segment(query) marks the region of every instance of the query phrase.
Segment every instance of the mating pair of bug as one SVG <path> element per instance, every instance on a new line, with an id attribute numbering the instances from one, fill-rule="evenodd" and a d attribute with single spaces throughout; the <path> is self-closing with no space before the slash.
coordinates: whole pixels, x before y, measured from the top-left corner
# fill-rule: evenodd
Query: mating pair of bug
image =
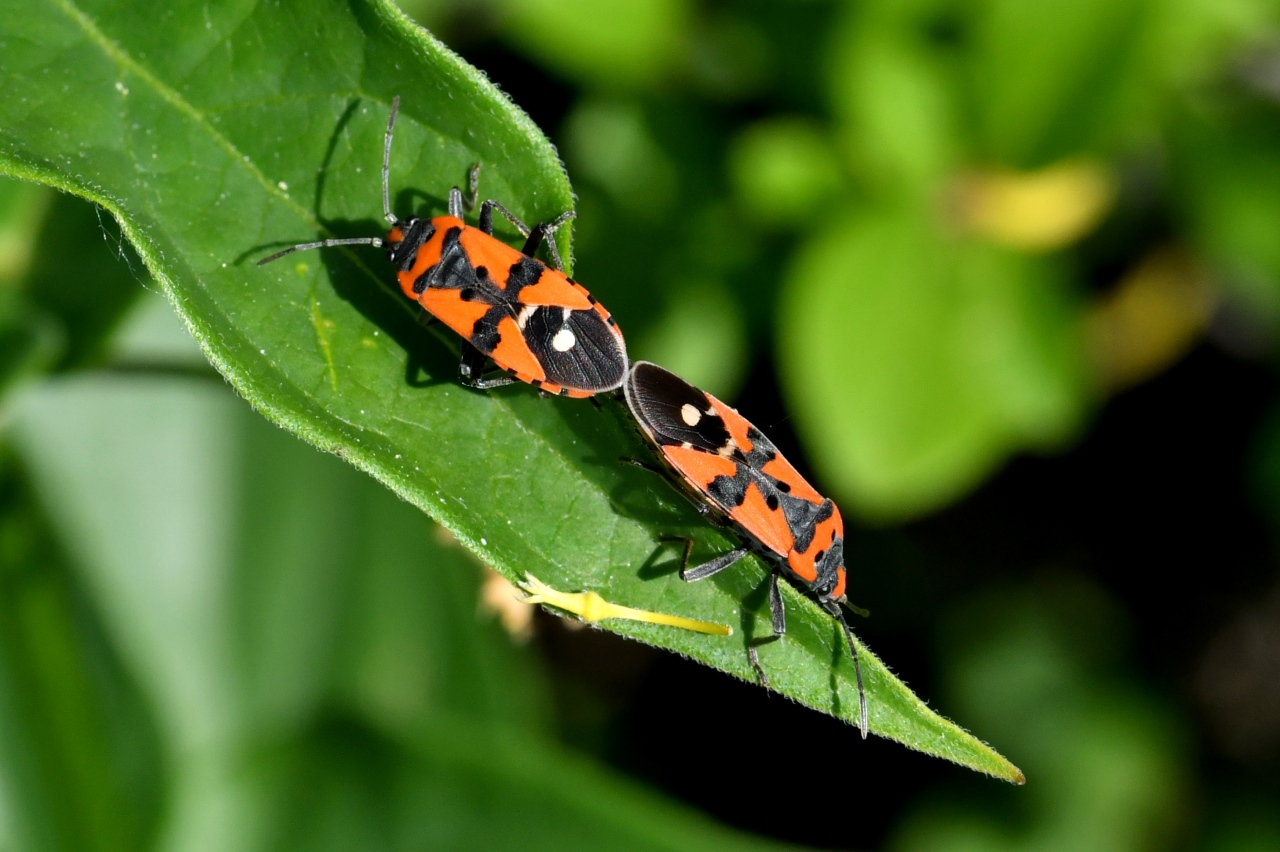
<path id="1" fill-rule="evenodd" d="M 753 551 L 772 565 L 768 595 L 773 635 L 748 645 L 749 659 L 761 682 L 768 683 L 756 646 L 782 637 L 787 626 L 778 581 L 783 576 L 807 592 L 841 624 L 855 665 L 862 735 L 866 737 L 867 715 L 858 651 L 841 606 L 847 602 L 842 519 L 837 506 L 810 486 L 758 429 L 730 407 L 663 368 L 648 362 L 629 363 L 622 335 L 610 314 L 580 285 L 565 275 L 553 234 L 574 215 L 571 211 L 550 222 L 528 227 L 495 200 L 480 203 L 477 227 L 467 226 L 462 216 L 477 200 L 478 166 L 471 170 L 468 197 L 456 186 L 449 193 L 447 216 L 399 221 L 389 208 L 389 159 L 399 98 L 393 101 L 384 141 L 382 173 L 382 212 L 392 227 L 387 237 L 330 239 L 293 246 L 259 261 L 259 267 L 296 251 L 346 245 L 384 247 L 405 295 L 419 304 L 424 325 L 439 320 L 463 337 L 460 373 L 462 384 L 483 390 L 523 380 L 547 393 L 583 398 L 622 389 L 629 411 L 676 481 L 704 515 L 735 530 L 745 545 L 692 568 L 688 564 L 694 541 L 685 538 L 680 575 L 686 581 L 702 580 L 726 569 Z M 509 220 L 527 240 L 519 251 L 493 237 L 492 218 L 495 210 Z M 544 239 L 553 264 L 550 268 L 534 256 Z M 483 370 L 489 359 L 507 374 L 486 378 Z"/>

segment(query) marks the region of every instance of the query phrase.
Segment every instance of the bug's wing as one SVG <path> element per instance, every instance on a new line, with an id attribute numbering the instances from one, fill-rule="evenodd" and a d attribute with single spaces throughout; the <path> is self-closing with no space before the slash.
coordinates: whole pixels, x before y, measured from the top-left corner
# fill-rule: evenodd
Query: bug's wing
<path id="1" fill-rule="evenodd" d="M 522 333 L 524 341 L 543 369 L 547 381 L 569 388 L 595 393 L 618 389 L 623 383 L 627 370 L 627 357 L 621 336 L 605 315 L 592 308 L 581 310 L 549 305 L 545 306 L 526 306 Z"/>
<path id="2" fill-rule="evenodd" d="M 731 437 L 723 417 L 717 412 L 708 395 L 669 371 L 648 362 L 639 362 L 634 365 L 625 387 L 626 400 L 633 415 L 646 434 L 659 446 L 688 444 L 697 450 L 718 454 L 729 444 Z"/>

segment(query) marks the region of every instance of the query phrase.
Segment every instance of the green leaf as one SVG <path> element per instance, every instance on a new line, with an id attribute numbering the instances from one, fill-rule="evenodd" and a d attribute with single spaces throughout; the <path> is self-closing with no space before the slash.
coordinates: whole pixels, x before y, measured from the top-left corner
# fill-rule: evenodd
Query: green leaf
<path id="1" fill-rule="evenodd" d="M 1280 314 L 1280 246 L 1273 238 L 1280 226 L 1280 135 L 1274 122 L 1274 108 L 1227 103 L 1211 109 L 1187 110 L 1174 127 L 1173 150 L 1178 168 L 1174 170 L 1178 206 L 1196 246 L 1212 263 L 1226 285 L 1245 303 L 1254 320 L 1273 332 Z"/>
<path id="2" fill-rule="evenodd" d="M 927 217 L 916 211 L 873 210 L 846 215 L 817 233 L 794 260 L 784 292 L 780 333 L 782 371 L 802 435 L 838 492 L 851 498 L 845 510 L 877 520 L 911 517 L 941 506 L 975 484 L 1011 452 L 1027 446 L 1042 447 L 1064 439 L 1078 423 L 1088 396 L 1076 307 L 1065 296 L 1066 287 L 1048 262 L 943 235 Z"/>
<path id="3" fill-rule="evenodd" d="M 603 4 L 590 0 L 500 0 L 507 38 L 521 49 L 565 75 L 593 85 L 640 86 L 658 81 L 680 59 L 691 15 L 688 0 L 616 0 Z"/>
<path id="4" fill-rule="evenodd" d="M 929 197 L 959 164 L 962 153 L 959 112 L 954 84 L 944 63 L 909 34 L 902 32 L 898 22 L 888 24 L 864 8 L 851 6 L 841 22 L 832 58 L 830 88 L 840 136 L 860 180 L 883 196 Z"/>
<path id="5" fill-rule="evenodd" d="M 383 2 L 223 6 L 169 4 L 158 27 L 155 7 L 81 6 L 62 0 L 32 6 L 2 0 L 3 86 L 22 95 L 0 100 L 0 169 L 90 198 L 110 211 L 219 371 L 268 418 L 365 470 L 450 529 L 458 539 L 511 579 L 529 571 L 558 589 L 593 589 L 614 602 L 732 624 L 737 635 L 716 640 L 649 625 L 622 624 L 610 629 L 681 653 L 741 678 L 752 678 L 743 643 L 767 630 L 763 566 L 755 562 L 706 583 L 685 586 L 675 575 L 674 554 L 656 541 L 661 534 L 692 532 L 702 541 L 697 556 L 727 546 L 672 490 L 616 459 L 644 453 L 619 404 L 601 412 L 581 400 L 541 399 L 524 385 L 481 394 L 456 385 L 456 343 L 421 331 L 376 253 L 314 252 L 259 270 L 251 262 L 277 246 L 328 234 L 378 233 L 381 135 L 392 96 L 405 96 L 391 165 L 397 211 L 440 212 L 447 191 L 475 161 L 483 163 L 482 193 L 501 199 L 527 222 L 547 219 L 571 205 L 571 192 L 551 146 L 529 121 L 480 76 Z M 761 653 L 780 693 L 850 721 L 858 714 L 852 669 L 836 626 L 815 604 L 788 588 L 789 636 Z M 872 731 L 1002 778 L 1021 777 L 1006 760 L 927 708 L 867 652 L 865 662 Z M 173 699 L 198 702 L 215 679 Z M 228 720 L 210 717 L 200 723 L 216 729 Z"/>
<path id="6" fill-rule="evenodd" d="M 0 398 L 7 396 L 11 390 L 31 378 L 38 375 L 54 363 L 61 349 L 62 337 L 57 326 L 16 294 L 0 290 Z"/>
<path id="7" fill-rule="evenodd" d="M 6 448 L 5 469 L 0 475 L 0 704 L 0 796 L 6 817 L 0 829 L 0 847 L 35 850 L 132 850 L 146 847 L 160 815 L 163 766 L 154 724 L 119 659 L 114 655 L 33 500 Z"/>
<path id="8" fill-rule="evenodd" d="M 983 152 L 1011 166 L 1028 167 L 1041 165 L 1099 142 L 1116 142 L 1119 128 L 1132 128 L 1136 119 L 1148 118 L 1149 86 L 1151 51 L 1143 51 L 1156 4 L 1143 0 L 1051 0 L 1031 4 L 1015 0 L 995 0 L 984 5 L 975 22 L 973 74 Z"/>
<path id="9" fill-rule="evenodd" d="M 213 380 L 93 374 L 47 381 L 15 405 L 14 441 L 114 640 L 168 720 L 168 732 L 180 749 L 258 740 L 305 726 L 323 704 L 335 669 L 337 691 L 380 723 L 396 728 L 435 711 L 537 728 L 547 713 L 525 673 L 527 661 L 510 654 L 508 641 L 476 623 L 477 573 L 460 549 L 440 546 L 426 518 L 366 477 L 269 426 Z"/>
<path id="10" fill-rule="evenodd" d="M 822 205 L 839 192 L 842 177 L 838 160 L 822 130 L 811 122 L 801 118 L 775 118 L 751 124 L 734 140 L 728 159 L 730 175 L 738 197 L 753 219 L 767 226 L 783 225 L 800 228 L 810 224 Z"/>

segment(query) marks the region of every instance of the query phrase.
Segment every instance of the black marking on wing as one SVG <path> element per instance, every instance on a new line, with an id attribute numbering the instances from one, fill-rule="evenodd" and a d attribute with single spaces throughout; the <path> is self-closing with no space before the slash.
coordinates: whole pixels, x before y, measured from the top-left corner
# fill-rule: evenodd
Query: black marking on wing
<path id="1" fill-rule="evenodd" d="M 758 428 L 751 423 L 748 428 L 747 437 L 752 446 L 752 450 L 749 456 L 752 464 L 761 468 L 766 464 L 778 457 L 778 452 L 775 446 Z"/>
<path id="2" fill-rule="evenodd" d="M 502 318 L 508 315 L 508 310 L 504 305 L 498 304 L 490 307 L 482 317 L 475 322 L 469 340 L 478 349 L 487 355 L 491 355 L 499 343 L 501 336 L 498 325 Z"/>
<path id="3" fill-rule="evenodd" d="M 706 394 L 674 374 L 653 364 L 641 363 L 633 369 L 627 383 L 627 402 L 635 418 L 658 445 L 678 445 L 687 443 L 696 448 L 717 454 L 731 439 L 724 421 L 719 415 L 707 413 L 712 406 Z M 687 425 L 682 413 L 685 405 L 691 405 L 701 416 L 694 426 Z"/>
<path id="4" fill-rule="evenodd" d="M 510 267 L 505 288 L 506 298 L 513 302 L 517 301 L 520 291 L 525 287 L 535 284 L 546 270 L 546 266 L 536 259 L 529 257 L 523 257 Z"/>
<path id="5" fill-rule="evenodd" d="M 831 517 L 834 511 L 834 503 L 829 499 L 825 499 L 820 505 L 789 495 L 781 495 L 783 512 L 794 540 L 794 549 L 802 554 L 808 550 L 813 541 L 817 525 Z"/>
<path id="6" fill-rule="evenodd" d="M 809 548 L 817 526 L 832 515 L 835 507 L 831 499 L 825 499 L 820 504 L 792 495 L 790 484 L 763 473 L 763 467 L 780 456 L 777 449 L 759 429 L 752 425 L 747 433 L 752 445 L 751 451 L 742 455 L 743 464 L 756 473 L 756 479 L 770 509 L 780 508 L 793 537 L 795 550 L 802 553 Z"/>
<path id="7" fill-rule="evenodd" d="M 747 488 L 754 479 L 749 468 L 740 463 L 736 467 L 734 477 L 718 476 L 707 486 L 707 493 L 722 507 L 730 510 L 741 506 L 745 501 Z"/>
<path id="8" fill-rule="evenodd" d="M 450 228 L 443 237 L 440 260 L 420 275 L 414 282 L 413 289 L 414 294 L 421 294 L 428 288 L 468 288 L 475 290 L 481 287 L 479 280 L 460 241 L 461 228 L 455 226 Z"/>
<path id="9" fill-rule="evenodd" d="M 557 306 L 540 306 L 528 317 L 523 333 L 526 343 L 545 371 L 547 380 L 565 387 L 594 392 L 617 388 L 623 379 L 627 368 L 627 358 L 621 342 L 594 310 L 570 310 Z M 566 328 L 573 334 L 574 344 L 565 351 L 559 351 L 551 344 L 556 335 Z"/>

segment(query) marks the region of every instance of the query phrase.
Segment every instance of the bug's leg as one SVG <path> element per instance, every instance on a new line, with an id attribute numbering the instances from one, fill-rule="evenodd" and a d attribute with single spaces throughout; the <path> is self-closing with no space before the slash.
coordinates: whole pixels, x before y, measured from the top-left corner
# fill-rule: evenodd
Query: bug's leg
<path id="1" fill-rule="evenodd" d="M 478 200 L 478 191 L 479 175 L 481 167 L 481 163 L 475 163 L 469 171 L 468 178 L 468 194 L 463 200 L 466 209 L 471 210 L 475 208 Z"/>
<path id="2" fill-rule="evenodd" d="M 860 728 L 863 740 L 867 735 L 868 713 L 860 664 L 860 657 L 850 628 L 839 605 L 832 601 L 823 601 L 822 605 L 838 621 L 842 628 L 854 663 L 857 689 L 859 698 Z"/>
<path id="3" fill-rule="evenodd" d="M 555 232 L 566 223 L 576 217 L 576 212 L 571 210 L 562 214 L 554 220 L 548 223 L 539 223 L 526 233 L 526 241 L 521 253 L 531 257 L 535 256 L 538 248 L 545 239 L 553 266 L 557 271 L 564 272 L 564 266 L 554 238 Z"/>
<path id="4" fill-rule="evenodd" d="M 681 579 L 687 582 L 693 582 L 710 577 L 730 567 L 749 553 L 748 548 L 741 548 L 728 552 L 692 568 L 687 567 L 694 543 L 692 539 L 684 537 L 664 537 L 660 540 L 671 541 L 684 541 L 684 547 L 681 564 L 680 575 Z"/>
<path id="5" fill-rule="evenodd" d="M 439 320 L 424 308 L 419 310 L 417 317 L 418 324 L 424 328 L 429 327 Z"/>
<path id="6" fill-rule="evenodd" d="M 682 542 L 683 548 L 679 572 L 681 579 L 687 581 L 685 574 L 694 544 L 694 540 L 691 537 L 671 535 L 659 535 L 658 540 L 662 542 Z M 660 472 L 638 462 L 631 460 L 633 464 L 655 472 Z"/>
<path id="7" fill-rule="evenodd" d="M 529 237 L 531 229 L 507 210 L 498 202 L 489 198 L 480 204 L 477 228 L 487 234 L 493 236 L 493 213 L 496 208 L 513 224 L 522 236 Z"/>
<path id="8" fill-rule="evenodd" d="M 544 231 L 548 239 L 565 224 L 576 217 L 576 211 L 572 210 L 567 210 L 555 219 L 548 223 L 544 223 Z"/>
<path id="9" fill-rule="evenodd" d="M 480 220 L 482 231 L 487 223 L 488 227 L 487 233 L 492 234 L 492 216 L 494 209 L 511 223 L 522 236 L 529 237 L 532 229 L 496 200 L 488 199 L 480 204 Z"/>
<path id="10" fill-rule="evenodd" d="M 478 195 L 478 184 L 480 164 L 476 163 L 469 172 L 468 183 L 469 187 L 467 195 L 463 195 L 462 190 L 456 186 L 451 188 L 448 200 L 448 214 L 453 217 L 461 219 L 465 211 L 474 209 Z"/>
<path id="11" fill-rule="evenodd" d="M 773 635 L 753 641 L 748 645 L 748 652 L 749 660 L 762 686 L 769 687 L 769 681 L 759 661 L 757 647 L 779 640 L 786 633 L 785 610 L 779 587 L 779 572 L 775 569 L 771 575 L 769 583 L 769 603 Z"/>
<path id="12" fill-rule="evenodd" d="M 535 257 L 538 248 L 546 236 L 545 226 L 541 223 L 534 226 L 526 236 L 526 241 L 521 251 L 525 255 L 529 257 Z"/>
<path id="13" fill-rule="evenodd" d="M 484 378 L 485 366 L 488 357 L 473 345 L 468 342 L 463 343 L 459 368 L 460 382 L 466 387 L 482 390 L 487 390 L 515 383 L 515 378 L 505 375 L 494 378 Z"/>
<path id="14" fill-rule="evenodd" d="M 488 390 L 515 384 L 518 380 L 506 374 L 491 378 L 480 378 L 467 386 L 481 390 Z"/>
<path id="15" fill-rule="evenodd" d="M 473 382 L 481 378 L 485 366 L 486 356 L 473 345 L 464 340 L 461 350 L 461 355 L 459 367 L 460 380 L 464 385 L 473 386 Z"/>
<path id="16" fill-rule="evenodd" d="M 555 233 L 566 223 L 576 217 L 576 211 L 570 210 L 563 213 L 553 221 L 536 225 L 529 235 L 522 252 L 529 256 L 534 256 L 540 242 L 545 239 L 553 264 L 553 268 L 562 273 L 565 269 L 555 239 Z"/>
<path id="17" fill-rule="evenodd" d="M 641 469 L 660 476 L 666 476 L 666 472 L 662 468 L 640 460 L 631 457 L 621 456 L 618 461 Z M 667 537 L 660 537 L 660 540 L 672 540 Z M 685 540 L 681 538 L 677 540 Z"/>

